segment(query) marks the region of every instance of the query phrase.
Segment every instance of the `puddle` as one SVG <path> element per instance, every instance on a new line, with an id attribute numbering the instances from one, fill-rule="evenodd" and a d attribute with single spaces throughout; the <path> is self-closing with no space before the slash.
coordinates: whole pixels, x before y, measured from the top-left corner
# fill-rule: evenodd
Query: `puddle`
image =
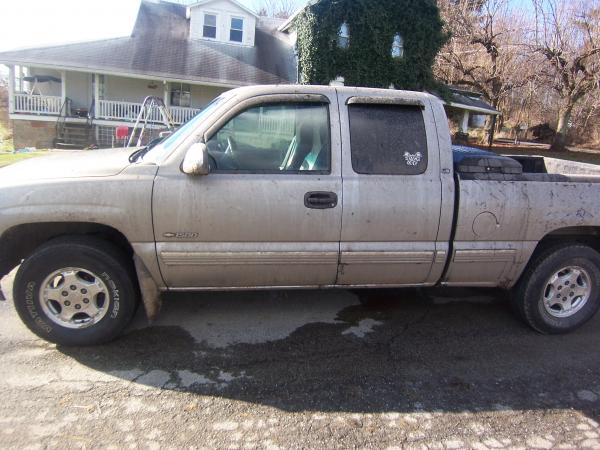
<path id="1" fill-rule="evenodd" d="M 315 323 L 335 324 L 340 323 L 339 312 L 349 307 L 359 305 L 359 298 L 351 292 L 342 290 L 332 290 L 310 291 L 299 290 L 297 291 L 277 291 L 208 293 L 189 295 L 166 296 L 161 313 L 153 326 L 179 326 L 189 333 L 196 343 L 206 345 L 213 348 L 223 348 L 236 344 L 258 344 L 285 339 L 296 330 L 308 324 Z M 147 327 L 145 318 L 139 313 L 132 329 L 141 329 Z"/>

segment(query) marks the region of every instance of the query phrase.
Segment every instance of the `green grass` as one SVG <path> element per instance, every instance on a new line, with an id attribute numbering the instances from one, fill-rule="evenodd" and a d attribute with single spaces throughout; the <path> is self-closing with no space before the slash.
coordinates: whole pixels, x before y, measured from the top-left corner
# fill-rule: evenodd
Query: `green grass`
<path id="1" fill-rule="evenodd" d="M 0 152 L 0 168 L 16 162 L 27 159 L 47 154 L 47 152 L 39 151 L 40 152 L 22 153 L 16 153 Z"/>

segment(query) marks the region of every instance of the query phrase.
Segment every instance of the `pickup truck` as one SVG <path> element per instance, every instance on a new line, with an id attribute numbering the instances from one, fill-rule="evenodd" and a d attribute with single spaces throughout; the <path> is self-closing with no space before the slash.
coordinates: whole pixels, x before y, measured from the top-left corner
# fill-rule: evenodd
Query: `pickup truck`
<path id="1" fill-rule="evenodd" d="M 258 86 L 230 90 L 214 100 L 193 119 L 160 142 L 144 148 L 85 151 L 29 160 L 0 169 L 0 278 L 19 265 L 12 295 L 20 318 L 37 336 L 64 345 L 90 345 L 108 341 L 121 334 L 141 301 L 151 319 L 159 311 L 162 291 L 256 289 L 460 286 L 499 287 L 510 291 L 516 312 L 532 327 L 541 333 L 564 333 L 575 329 L 595 315 L 600 303 L 600 167 L 537 156 L 503 156 L 473 149 L 453 148 L 442 101 L 423 93 L 344 87 L 308 86 Z"/>

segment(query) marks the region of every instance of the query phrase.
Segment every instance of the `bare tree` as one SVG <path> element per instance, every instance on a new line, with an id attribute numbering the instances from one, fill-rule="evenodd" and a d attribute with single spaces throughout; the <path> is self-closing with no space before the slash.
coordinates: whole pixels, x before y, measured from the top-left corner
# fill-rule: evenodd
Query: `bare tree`
<path id="1" fill-rule="evenodd" d="M 569 128 L 572 124 L 573 112 L 583 99 L 588 98 L 600 88 L 600 0 L 533 0 L 535 8 L 535 28 L 532 49 L 545 63 L 540 71 L 541 81 L 556 92 L 559 99 L 557 132 L 552 146 L 552 150 L 565 150 Z M 593 109 L 587 116 L 597 118 Z"/>
<path id="2" fill-rule="evenodd" d="M 296 9 L 304 3 L 300 0 L 255 0 L 255 6 L 260 16 L 272 17 L 285 19 L 289 17 L 294 13 Z"/>
<path id="3" fill-rule="evenodd" d="M 438 78 L 448 83 L 474 89 L 482 93 L 484 98 L 497 109 L 502 109 L 509 96 L 517 89 L 528 85 L 536 73 L 527 62 L 527 47 L 523 45 L 526 27 L 525 16 L 520 10 L 512 9 L 509 0 L 438 0 L 439 7 L 451 37 L 450 41 L 440 53 L 436 62 L 435 72 Z"/>
<path id="4" fill-rule="evenodd" d="M 597 148 L 600 147 L 600 89 L 596 89 L 585 97 L 585 101 L 581 101 L 574 107 L 570 121 L 572 125 L 569 137 L 574 144 L 581 145 L 590 145 Z"/>

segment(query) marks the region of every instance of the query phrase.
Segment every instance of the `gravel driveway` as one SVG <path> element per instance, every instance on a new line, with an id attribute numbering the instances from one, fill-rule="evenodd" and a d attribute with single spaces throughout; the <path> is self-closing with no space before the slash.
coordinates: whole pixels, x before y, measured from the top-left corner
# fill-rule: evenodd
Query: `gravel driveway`
<path id="1" fill-rule="evenodd" d="M 440 448 L 600 448 L 600 316 L 574 334 L 556 337 L 537 335 L 513 317 L 500 292 L 466 291 L 367 290 L 363 291 L 295 291 L 168 295 L 159 321 L 148 327 L 141 312 L 126 335 L 112 344 L 93 348 L 61 348 L 37 339 L 20 324 L 10 301 L 0 303 L 0 448 L 270 448 Z M 9 275 L 2 282 L 6 293 L 12 281 Z"/>

